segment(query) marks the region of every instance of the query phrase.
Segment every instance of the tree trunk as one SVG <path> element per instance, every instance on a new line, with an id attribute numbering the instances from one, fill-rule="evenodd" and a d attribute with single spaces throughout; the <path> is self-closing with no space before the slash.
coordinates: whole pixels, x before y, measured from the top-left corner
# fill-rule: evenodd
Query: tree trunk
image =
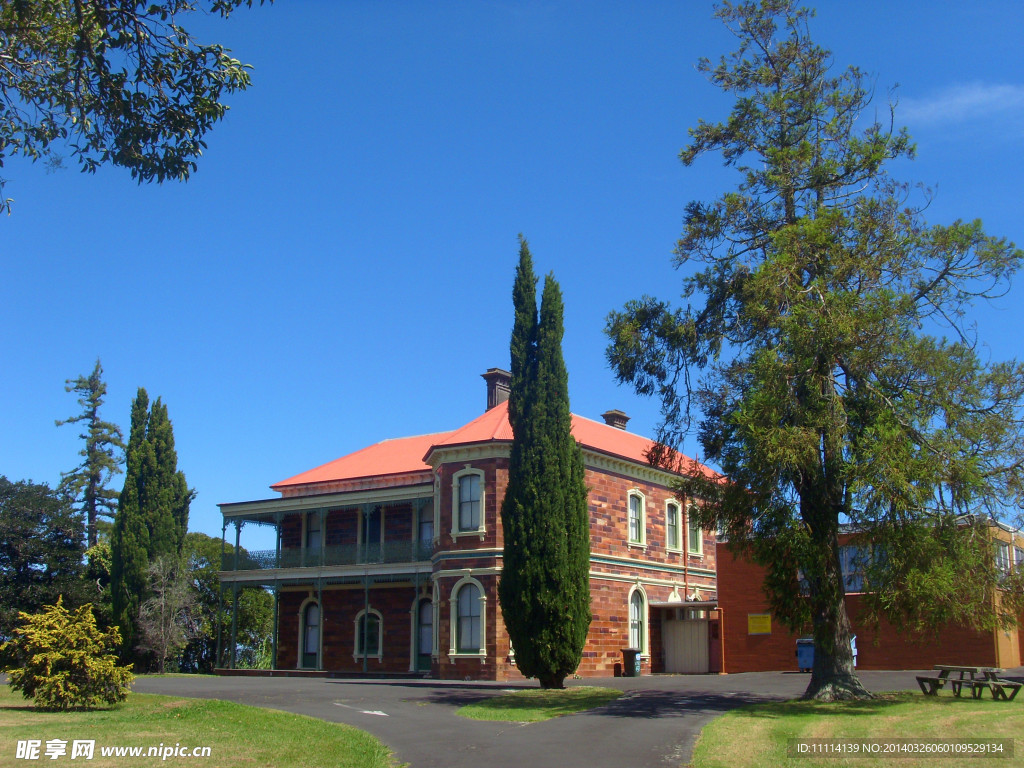
<path id="1" fill-rule="evenodd" d="M 854 671 L 850 626 L 845 603 L 845 596 L 837 547 L 832 548 L 825 571 L 817 583 L 811 582 L 811 596 L 814 648 L 814 662 L 810 681 L 802 698 L 829 701 L 873 698 L 871 694 L 862 686 Z"/>
<path id="2" fill-rule="evenodd" d="M 557 675 L 547 676 L 538 678 L 540 685 L 542 689 L 564 689 L 564 683 L 565 675 Z"/>

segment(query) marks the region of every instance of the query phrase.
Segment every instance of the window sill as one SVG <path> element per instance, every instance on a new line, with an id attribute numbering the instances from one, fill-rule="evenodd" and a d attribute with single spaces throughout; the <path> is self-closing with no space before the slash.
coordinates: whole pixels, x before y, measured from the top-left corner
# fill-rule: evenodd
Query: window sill
<path id="1" fill-rule="evenodd" d="M 475 530 L 468 530 L 464 531 L 458 530 L 453 530 L 450 534 L 453 540 L 466 537 L 477 536 L 482 542 L 487 532 L 485 528 Z"/>
<path id="2" fill-rule="evenodd" d="M 483 662 L 487 657 L 486 652 L 479 652 L 475 653 L 471 652 L 452 652 L 450 651 L 448 655 L 449 657 L 449 661 L 461 659 L 477 659 Z"/>

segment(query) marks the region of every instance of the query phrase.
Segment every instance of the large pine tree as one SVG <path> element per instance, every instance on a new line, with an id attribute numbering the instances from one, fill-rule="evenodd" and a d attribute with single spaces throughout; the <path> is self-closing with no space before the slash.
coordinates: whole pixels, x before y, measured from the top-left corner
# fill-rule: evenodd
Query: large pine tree
<path id="1" fill-rule="evenodd" d="M 62 475 L 60 490 L 75 500 L 85 520 L 89 548 L 98 544 L 98 521 L 101 516 L 113 519 L 119 494 L 106 486 L 114 475 L 121 473 L 122 452 L 124 448 L 122 432 L 116 424 L 102 420 L 98 414 L 106 392 L 106 384 L 102 381 L 102 365 L 97 359 L 93 372 L 89 375 L 66 381 L 66 391 L 80 394 L 78 402 L 83 409 L 80 414 L 66 420 L 56 422 L 57 426 L 84 422 L 84 430 L 80 437 L 86 442 L 80 453 L 84 460 L 74 469 Z"/>
<path id="2" fill-rule="evenodd" d="M 147 391 L 140 387 L 132 408 L 131 427 L 126 454 L 126 476 L 112 538 L 111 584 L 114 620 L 121 630 L 125 651 L 130 653 L 138 641 L 137 622 L 139 606 L 147 597 L 147 572 L 150 562 L 162 556 L 180 558 L 188 520 L 189 505 L 195 493 L 188 488 L 183 473 L 178 470 L 172 427 L 166 407 L 158 397 L 150 409 Z"/>
<path id="3" fill-rule="evenodd" d="M 514 435 L 510 458 L 508 485 L 502 508 L 504 552 L 499 599 L 519 669 L 528 677 L 537 677 L 543 688 L 560 688 L 579 663 L 591 620 L 589 578 L 589 520 L 582 454 L 572 435 L 568 393 L 568 376 L 562 355 L 563 305 L 559 286 L 551 274 L 546 277 L 538 322 L 535 277 L 528 245 L 521 236 L 519 261 L 513 293 L 515 320 L 511 342 L 511 384 L 509 416 Z"/>

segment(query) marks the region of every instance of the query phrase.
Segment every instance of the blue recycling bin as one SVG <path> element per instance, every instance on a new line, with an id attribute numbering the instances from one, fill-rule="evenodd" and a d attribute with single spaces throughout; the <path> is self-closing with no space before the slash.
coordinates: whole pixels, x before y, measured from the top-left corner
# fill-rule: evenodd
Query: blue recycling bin
<path id="1" fill-rule="evenodd" d="M 798 668 L 801 672 L 813 670 L 814 661 L 814 645 L 813 638 L 807 637 L 802 638 L 798 638 L 796 642 L 796 655 Z"/>

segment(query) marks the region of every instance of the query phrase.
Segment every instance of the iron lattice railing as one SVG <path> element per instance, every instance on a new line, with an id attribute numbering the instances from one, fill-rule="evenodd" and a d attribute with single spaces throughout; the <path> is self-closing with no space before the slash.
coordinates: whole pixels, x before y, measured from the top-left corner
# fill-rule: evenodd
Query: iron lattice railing
<path id="1" fill-rule="evenodd" d="M 282 549 L 279 554 L 272 550 L 239 550 L 237 566 L 234 553 L 225 553 L 222 562 L 222 571 L 243 571 L 311 567 L 413 562 L 428 561 L 432 553 L 432 544 L 425 542 L 397 541 L 380 544 L 328 546 L 321 550 Z"/>

